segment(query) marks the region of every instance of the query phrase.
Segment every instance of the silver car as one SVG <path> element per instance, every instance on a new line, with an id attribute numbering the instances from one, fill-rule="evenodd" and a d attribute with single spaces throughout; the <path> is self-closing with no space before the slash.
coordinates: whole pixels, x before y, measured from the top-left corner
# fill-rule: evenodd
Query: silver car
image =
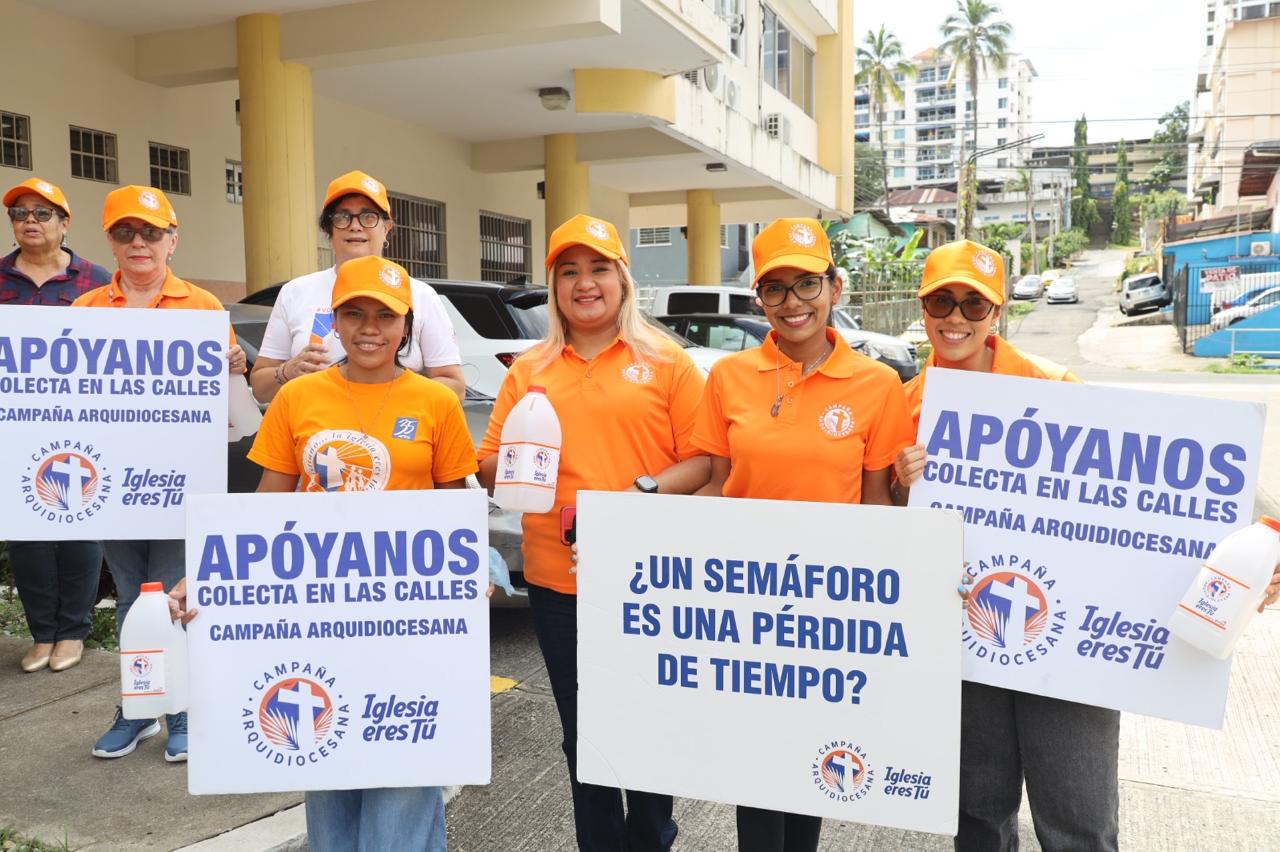
<path id="1" fill-rule="evenodd" d="M 1079 299 L 1075 281 L 1071 278 L 1058 278 L 1051 283 L 1045 295 L 1046 302 L 1051 304 L 1063 302 L 1078 303 Z"/>
<path id="2" fill-rule="evenodd" d="M 1123 279 L 1119 302 L 1119 309 L 1122 314 L 1129 315 L 1138 311 L 1153 308 L 1157 309 L 1171 303 L 1171 298 L 1168 290 L 1160 276 L 1155 273 L 1144 273 Z"/>
<path id="3" fill-rule="evenodd" d="M 1043 287 L 1042 278 L 1038 275 L 1025 275 L 1015 284 L 1012 295 L 1013 299 L 1040 299 Z"/>

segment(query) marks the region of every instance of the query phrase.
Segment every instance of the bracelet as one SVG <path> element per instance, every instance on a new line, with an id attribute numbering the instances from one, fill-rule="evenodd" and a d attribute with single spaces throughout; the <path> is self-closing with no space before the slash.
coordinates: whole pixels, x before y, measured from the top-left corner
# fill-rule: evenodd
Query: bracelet
<path id="1" fill-rule="evenodd" d="M 284 363 L 277 366 L 275 373 L 275 380 L 279 386 L 283 386 L 288 380 L 284 375 L 283 369 Z"/>

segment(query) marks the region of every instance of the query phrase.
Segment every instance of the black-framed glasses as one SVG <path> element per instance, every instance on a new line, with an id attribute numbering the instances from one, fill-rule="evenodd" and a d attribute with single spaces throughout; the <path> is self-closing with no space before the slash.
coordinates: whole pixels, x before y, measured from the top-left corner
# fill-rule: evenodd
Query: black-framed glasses
<path id="1" fill-rule="evenodd" d="M 51 207 L 39 206 L 30 208 L 14 206 L 8 208 L 8 216 L 14 222 L 23 222 L 27 220 L 29 216 L 33 215 L 38 223 L 45 223 L 51 220 L 56 213 Z"/>
<path id="2" fill-rule="evenodd" d="M 945 292 L 935 292 L 921 298 L 924 310 L 931 317 L 938 319 L 944 319 L 950 316 L 958 304 L 962 316 L 967 320 L 976 322 L 986 318 L 990 315 L 995 306 L 992 302 L 978 295 L 971 295 L 957 301 L 953 296 Z"/>
<path id="3" fill-rule="evenodd" d="M 763 305 L 770 307 L 776 307 L 782 305 L 793 291 L 801 301 L 813 301 L 821 292 L 826 275 L 815 275 L 799 279 L 793 284 L 788 286 L 776 281 L 770 281 L 762 282 L 758 288 L 758 295 Z"/>
<path id="4" fill-rule="evenodd" d="M 375 228 L 385 217 L 381 211 L 363 210 L 355 214 L 345 210 L 336 210 L 330 216 L 330 221 L 333 226 L 339 229 L 345 229 L 349 228 L 353 220 L 358 221 L 363 228 Z"/>
<path id="5" fill-rule="evenodd" d="M 152 243 L 160 241 L 167 234 L 172 232 L 168 229 L 163 229 L 148 225 L 138 228 L 125 224 L 114 226 L 108 233 L 115 242 L 122 244 L 132 243 L 135 237 L 140 234 L 145 242 Z"/>

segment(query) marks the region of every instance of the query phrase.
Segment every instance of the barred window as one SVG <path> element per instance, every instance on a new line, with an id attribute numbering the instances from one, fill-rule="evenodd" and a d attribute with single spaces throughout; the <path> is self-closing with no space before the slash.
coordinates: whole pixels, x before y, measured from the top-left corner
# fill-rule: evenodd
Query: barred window
<path id="1" fill-rule="evenodd" d="M 671 245 L 671 239 L 670 228 L 664 227 L 652 227 L 650 228 L 641 228 L 637 229 L 636 240 L 637 247 L 646 247 L 667 246 Z"/>
<path id="2" fill-rule="evenodd" d="M 394 192 L 388 192 L 395 227 L 388 238 L 385 256 L 403 266 L 414 278 L 446 278 L 447 272 L 445 206 L 443 202 Z"/>
<path id="3" fill-rule="evenodd" d="M 530 220 L 486 211 L 480 211 L 481 281 L 503 283 L 522 276 L 528 279 L 531 275 L 532 238 Z"/>
<path id="4" fill-rule="evenodd" d="M 241 161 L 227 159 L 225 169 L 226 200 L 230 203 L 237 204 L 243 204 L 243 169 Z"/>
<path id="5" fill-rule="evenodd" d="M 190 149 L 149 141 L 149 157 L 151 185 L 167 193 L 191 195 L 190 172 Z"/>
<path id="6" fill-rule="evenodd" d="M 112 183 L 118 183 L 117 172 L 118 165 L 117 150 L 117 139 L 115 134 L 74 126 L 69 127 L 70 135 L 70 157 L 71 173 L 73 177 Z"/>
<path id="7" fill-rule="evenodd" d="M 28 116 L 8 112 L 0 111 L 0 166 L 31 170 L 30 131 L 30 120 Z"/>

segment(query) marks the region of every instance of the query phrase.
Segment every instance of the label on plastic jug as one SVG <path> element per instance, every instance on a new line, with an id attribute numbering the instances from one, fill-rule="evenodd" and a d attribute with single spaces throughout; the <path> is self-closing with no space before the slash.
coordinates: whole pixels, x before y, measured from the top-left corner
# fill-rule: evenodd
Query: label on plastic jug
<path id="1" fill-rule="evenodd" d="M 1223 612 L 1224 605 L 1236 594 L 1249 587 L 1240 583 L 1206 566 L 1201 569 L 1192 591 L 1180 604 L 1181 608 L 1220 630 L 1227 630 L 1227 620 L 1224 616 L 1231 611 Z"/>
<path id="2" fill-rule="evenodd" d="M 524 442 L 507 445 L 502 448 L 496 483 L 507 485 L 529 485 L 551 489 L 555 489 L 557 481 L 559 450 L 539 444 Z"/>
<path id="3" fill-rule="evenodd" d="M 164 695 L 166 691 L 164 650 L 159 650 L 120 651 L 122 696 L 129 697 Z"/>

